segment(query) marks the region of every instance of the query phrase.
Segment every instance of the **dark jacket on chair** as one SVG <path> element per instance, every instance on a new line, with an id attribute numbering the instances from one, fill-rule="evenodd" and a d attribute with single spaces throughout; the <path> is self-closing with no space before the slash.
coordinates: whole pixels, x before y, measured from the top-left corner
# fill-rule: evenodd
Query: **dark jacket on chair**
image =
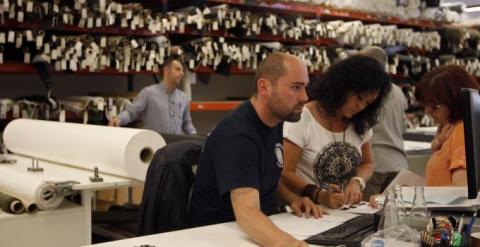
<path id="1" fill-rule="evenodd" d="M 197 164 L 203 146 L 204 140 L 186 140 L 169 144 L 157 151 L 156 152 L 147 172 L 142 201 L 140 208 L 139 229 L 139 235 L 145 235 L 170 231 L 183 229 L 188 227 L 188 211 L 189 196 L 194 177 L 192 170 L 192 165 Z"/>

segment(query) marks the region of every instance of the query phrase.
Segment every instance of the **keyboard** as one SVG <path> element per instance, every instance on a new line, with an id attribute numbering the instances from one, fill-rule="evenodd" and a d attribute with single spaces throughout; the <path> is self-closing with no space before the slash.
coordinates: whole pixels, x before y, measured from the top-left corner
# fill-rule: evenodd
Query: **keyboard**
<path id="1" fill-rule="evenodd" d="M 340 225 L 336 227 L 321 233 L 312 236 L 305 240 L 307 243 L 328 246 L 332 246 L 343 245 L 347 247 L 360 247 L 362 240 L 371 234 L 375 232 L 374 227 L 374 215 L 365 214 L 352 219 L 347 221 Z"/>

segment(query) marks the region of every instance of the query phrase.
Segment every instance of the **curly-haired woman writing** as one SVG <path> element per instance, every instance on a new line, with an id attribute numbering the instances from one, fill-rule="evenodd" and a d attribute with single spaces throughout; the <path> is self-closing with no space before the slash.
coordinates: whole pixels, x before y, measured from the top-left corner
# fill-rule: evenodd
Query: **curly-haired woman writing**
<path id="1" fill-rule="evenodd" d="M 331 66 L 322 79 L 313 85 L 310 95 L 310 101 L 306 105 L 299 122 L 284 124 L 284 169 L 282 175 L 282 182 L 294 191 L 301 195 L 310 197 L 314 202 L 334 208 L 338 208 L 344 204 L 358 203 L 362 197 L 362 191 L 373 170 L 370 140 L 372 133 L 371 129 L 378 121 L 378 116 L 385 98 L 391 87 L 388 76 L 381 65 L 375 59 L 364 56 L 353 56 Z"/>

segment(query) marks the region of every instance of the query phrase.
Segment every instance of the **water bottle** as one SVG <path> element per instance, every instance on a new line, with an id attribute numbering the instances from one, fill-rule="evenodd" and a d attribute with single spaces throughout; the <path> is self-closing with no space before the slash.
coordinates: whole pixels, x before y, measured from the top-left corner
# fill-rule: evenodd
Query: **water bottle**
<path id="1" fill-rule="evenodd" d="M 409 219 L 409 226 L 414 229 L 415 229 L 420 232 L 422 231 L 426 231 L 426 229 L 430 219 L 428 211 L 426 204 L 424 193 L 424 187 L 422 186 L 416 186 L 415 189 L 415 194 L 411 210 L 411 213 Z"/>
<path id="2" fill-rule="evenodd" d="M 379 230 L 383 230 L 393 226 L 397 226 L 401 223 L 400 220 L 395 203 L 395 195 L 392 190 L 388 190 L 385 194 L 385 202 L 383 208 L 383 213 L 380 219 L 379 226 Z"/>
<path id="3" fill-rule="evenodd" d="M 370 247 L 384 247 L 385 243 L 384 244 L 384 240 L 380 239 L 375 239 L 377 240 L 372 241 Z"/>
<path id="4" fill-rule="evenodd" d="M 399 216 L 400 222 L 402 224 L 408 224 L 408 216 L 404 202 L 402 193 L 402 189 L 401 185 L 396 185 L 394 186 L 395 196 L 395 204 L 397 208 L 397 212 Z"/>

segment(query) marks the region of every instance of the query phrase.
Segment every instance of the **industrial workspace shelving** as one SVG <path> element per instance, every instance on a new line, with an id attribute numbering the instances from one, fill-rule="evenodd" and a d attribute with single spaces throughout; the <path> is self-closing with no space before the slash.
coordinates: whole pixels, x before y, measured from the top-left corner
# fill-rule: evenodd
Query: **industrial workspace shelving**
<path id="1" fill-rule="evenodd" d="M 252 11 L 252 13 L 265 11 L 274 12 L 283 15 L 301 15 L 307 19 L 318 19 L 323 21 L 338 20 L 359 20 L 365 23 L 376 23 L 388 25 L 396 25 L 403 28 L 411 28 L 422 31 L 435 30 L 443 27 L 445 24 L 424 20 L 404 20 L 396 17 L 388 16 L 382 16 L 370 13 L 363 13 L 355 11 L 334 9 L 321 6 L 315 6 L 298 3 L 281 3 L 273 1 L 247 0 L 207 0 L 206 3 L 211 6 L 222 4 L 226 4 L 244 10 Z M 262 33 L 258 35 L 244 36 L 240 37 L 230 34 L 228 31 L 194 30 L 186 28 L 184 32 L 174 32 L 167 34 L 171 37 L 178 36 L 207 37 L 222 38 L 233 41 L 242 41 L 247 42 L 251 40 L 260 41 L 277 41 L 285 44 L 298 45 L 314 45 L 318 46 L 341 45 L 333 39 L 319 39 L 315 40 L 309 39 L 287 39 L 283 38 L 279 35 L 276 36 L 269 34 Z M 232 110 L 237 106 L 234 104 L 230 104 L 230 101 L 217 101 L 204 104 L 201 108 L 192 105 L 191 110 L 193 111 L 210 109 L 215 110 L 221 109 L 226 111 L 230 106 Z M 410 85 L 413 79 L 407 76 L 396 74 L 398 75 L 391 75 L 393 81 L 397 81 L 399 85 L 404 86 Z M 246 69 L 239 69 L 236 65 L 231 65 L 229 73 L 238 75 L 253 74 L 252 70 Z M 422 49 L 406 47 L 407 51 L 411 54 L 424 55 L 431 53 Z M 216 73 L 212 68 L 206 67 L 199 67 L 194 71 L 198 73 Z M 321 72 L 315 72 L 310 75 L 321 75 Z"/>
<path id="2" fill-rule="evenodd" d="M 267 10 L 292 14 L 298 14 L 308 17 L 315 17 L 324 20 L 342 19 L 355 20 L 359 20 L 370 23 L 393 24 L 401 26 L 407 26 L 422 29 L 435 29 L 441 27 L 441 24 L 422 20 L 401 20 L 395 17 L 384 17 L 369 13 L 364 13 L 346 10 L 340 10 L 319 6 L 315 6 L 298 3 L 279 3 L 272 1 L 246 0 L 207 0 L 206 3 L 210 5 L 223 4 L 227 4 L 242 8 L 246 8 L 255 11 Z M 16 21 L 6 20 L 4 24 L 0 24 L 0 30 L 9 28 L 43 30 L 54 32 L 76 34 L 93 34 L 116 35 L 142 37 L 151 37 L 163 35 L 159 33 L 153 33 L 145 28 L 133 30 L 127 28 L 113 27 L 89 28 L 82 28 L 72 25 L 59 24 L 54 26 L 48 21 L 41 21 L 17 23 Z M 312 45 L 321 46 L 338 44 L 335 40 L 326 38 L 314 39 L 302 39 L 298 40 L 289 38 L 283 38 L 278 35 L 263 34 L 244 37 L 237 37 L 228 33 L 227 31 L 206 31 L 190 30 L 188 29 L 184 32 L 171 32 L 166 35 L 173 36 L 184 35 L 202 37 L 224 37 L 231 40 L 246 41 L 250 40 L 271 41 L 276 41 L 289 44 L 302 45 Z M 33 69 L 31 66 L 25 66 L 13 64 L 0 65 L 0 73 L 31 73 Z M 113 69 L 108 69 L 97 72 L 81 71 L 73 73 L 86 74 L 90 73 L 97 74 L 123 75 L 128 74 L 153 74 L 153 72 L 145 71 L 140 71 L 118 72 Z M 168 5 L 169 1 L 163 0 L 151 0 L 145 2 L 146 7 L 161 6 L 164 10 Z M 426 54 L 421 49 L 409 48 L 409 51 L 418 54 Z M 200 69 L 195 72 L 201 73 L 204 69 Z"/>
<path id="3" fill-rule="evenodd" d="M 273 1 L 245 0 L 207 0 L 207 3 L 212 4 L 227 4 L 238 7 L 261 10 L 274 11 L 281 13 L 292 14 L 300 14 L 306 17 L 317 17 L 323 20 L 359 20 L 368 23 L 391 24 L 397 25 L 401 27 L 406 27 L 424 29 L 436 29 L 442 26 L 444 24 L 426 20 L 403 20 L 397 17 L 389 16 L 381 16 L 376 14 L 347 10 L 342 10 L 321 6 L 311 5 L 299 3 L 280 3 Z"/>
<path id="4" fill-rule="evenodd" d="M 159 36 L 159 33 L 153 33 L 146 28 L 141 28 L 134 30 L 127 28 L 118 27 L 118 26 L 83 28 L 74 25 L 58 24 L 52 25 L 51 21 L 46 21 L 42 20 L 34 21 L 16 22 L 18 21 L 5 20 L 5 22 L 0 24 L 0 30 L 5 29 L 12 29 L 12 28 L 21 30 L 28 29 L 39 30 L 43 30 L 51 32 L 56 32 L 64 34 L 93 34 L 114 35 L 131 36 L 146 37 L 150 37 Z"/>
<path id="5" fill-rule="evenodd" d="M 243 9 L 253 10 L 251 12 L 268 11 L 277 12 L 281 14 L 290 14 L 301 15 L 307 18 L 316 18 L 322 20 L 359 20 L 366 23 L 394 24 L 402 27 L 410 27 L 422 30 L 430 30 L 439 28 L 443 24 L 420 20 L 401 20 L 395 17 L 384 17 L 369 13 L 365 13 L 314 6 L 296 3 L 278 3 L 254 0 L 206 0 L 207 5 L 228 4 Z M 142 37 L 152 37 L 162 35 L 159 33 L 153 33 L 146 29 L 131 30 L 126 28 L 114 27 L 90 28 L 80 28 L 76 26 L 66 25 L 60 25 L 52 26 L 51 23 L 43 21 L 18 23 L 6 20 L 5 24 L 0 24 L 0 29 L 12 28 L 19 29 L 43 29 L 50 32 L 56 32 L 64 34 L 92 34 L 115 35 Z M 170 36 L 224 37 L 230 40 L 237 41 L 247 41 L 251 40 L 270 41 L 278 41 L 286 44 L 326 46 L 327 45 L 338 45 L 336 41 L 331 39 L 302 39 L 298 40 L 292 39 L 285 39 L 279 36 L 275 36 L 267 34 L 254 35 L 247 37 L 236 37 L 225 31 L 203 31 L 191 30 L 187 29 L 184 33 L 177 32 L 166 33 Z M 120 72 L 112 68 L 108 68 L 103 70 L 92 72 L 85 70 L 73 72 L 69 71 L 52 73 L 92 75 L 98 74 L 105 75 L 125 75 L 132 76 L 138 74 L 155 74 L 151 71 L 136 71 Z M 220 101 L 207 103 L 196 102 L 192 102 L 192 111 L 213 110 L 229 110 L 234 108 L 229 101 Z M 0 73 L 36 73 L 35 69 L 31 64 L 13 63 L 0 64 Z M 230 69 L 230 73 L 244 75 L 253 74 L 252 70 L 244 69 L 240 69 L 233 64 Z M 145 5 L 147 7 L 156 6 L 153 4 L 158 2 L 164 11 L 169 1 L 163 0 L 154 0 Z M 194 71 L 198 73 L 216 73 L 213 69 L 206 67 L 198 67 Z M 416 49 L 408 49 L 421 54 L 426 52 Z"/>

